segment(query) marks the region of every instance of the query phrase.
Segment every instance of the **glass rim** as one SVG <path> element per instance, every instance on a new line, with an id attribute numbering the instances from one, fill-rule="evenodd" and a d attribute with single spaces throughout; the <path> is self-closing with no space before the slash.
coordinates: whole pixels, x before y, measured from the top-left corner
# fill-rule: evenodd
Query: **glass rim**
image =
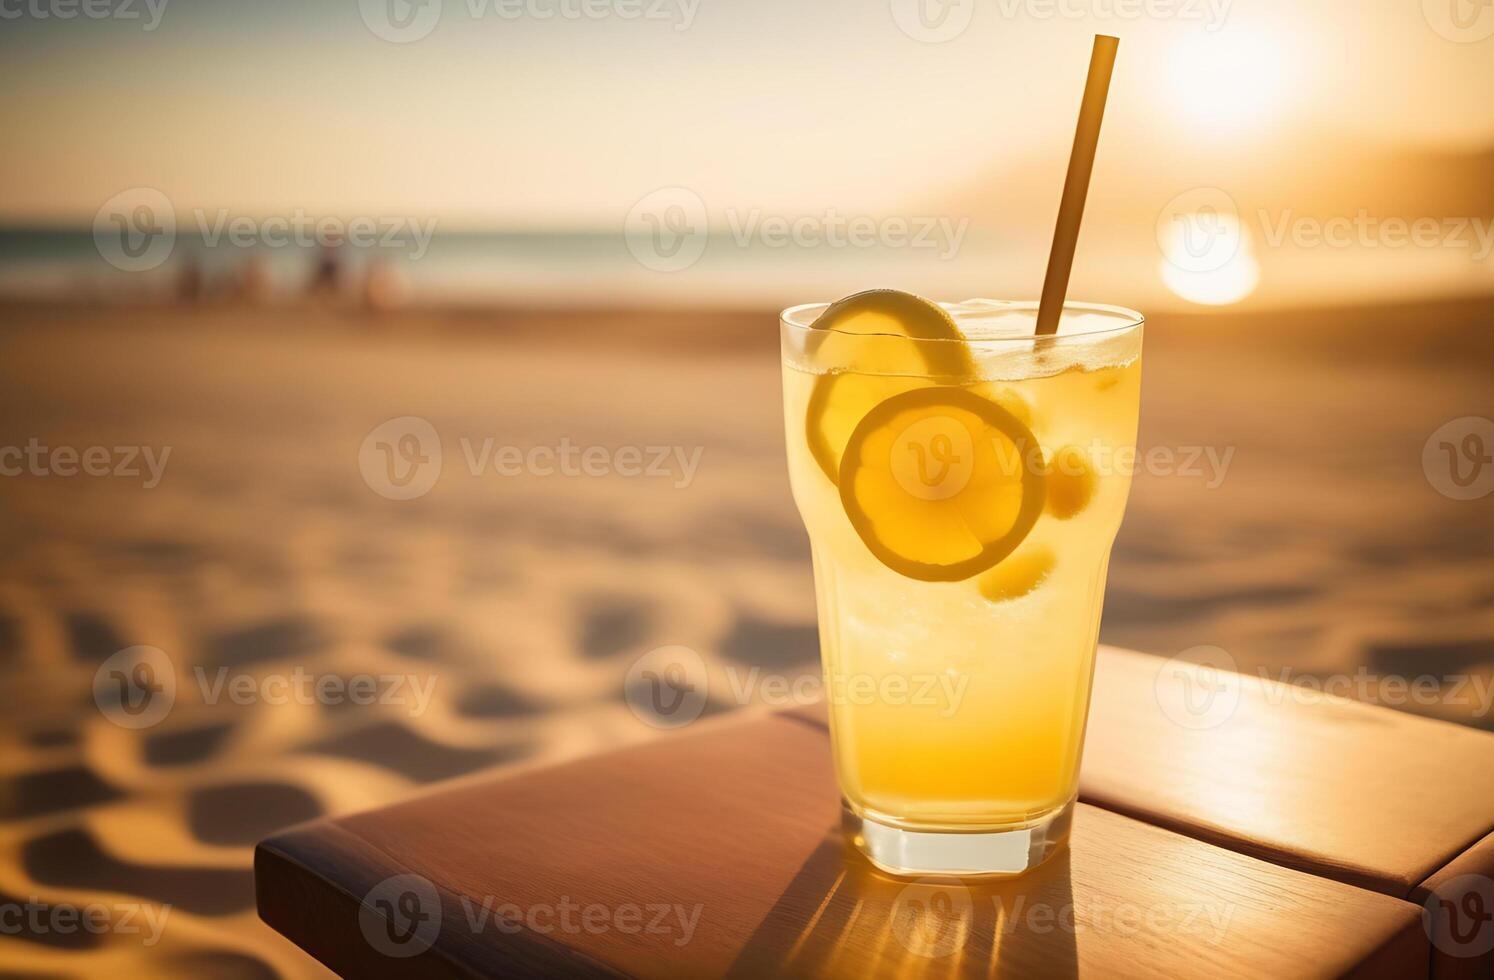
<path id="1" fill-rule="evenodd" d="M 817 328 L 813 326 L 814 320 L 803 321 L 802 316 L 805 310 L 817 309 L 821 312 L 832 304 L 823 301 L 793 305 L 780 312 L 780 326 L 803 332 L 862 338 L 888 337 L 919 344 L 963 344 L 977 346 L 1018 344 L 1029 345 L 1035 341 L 1054 343 L 1068 340 L 1112 337 L 1145 325 L 1145 316 L 1138 311 L 1121 306 L 1080 301 L 1065 301 L 1062 312 L 1102 314 L 1120 320 L 1096 328 L 1044 335 L 1028 334 L 1016 336 L 984 337 L 911 337 L 893 332 L 855 332 L 832 328 Z M 956 303 L 937 303 L 958 320 L 960 315 L 974 312 L 960 308 L 973 301 L 989 305 L 977 311 L 983 314 L 1002 311 L 1031 312 L 1035 315 L 1039 305 L 1038 300 L 993 300 L 976 297 Z"/>

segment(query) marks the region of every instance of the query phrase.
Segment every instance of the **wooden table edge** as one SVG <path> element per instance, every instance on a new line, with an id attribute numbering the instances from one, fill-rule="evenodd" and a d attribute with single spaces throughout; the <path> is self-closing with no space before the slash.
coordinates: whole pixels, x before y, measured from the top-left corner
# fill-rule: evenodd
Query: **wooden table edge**
<path id="1" fill-rule="evenodd" d="M 254 864 L 258 917 L 320 962 L 343 975 L 405 975 L 412 965 L 431 976 L 466 977 L 496 974 L 522 976 L 572 975 L 606 977 L 625 976 L 617 968 L 527 929 L 512 934 L 501 950 L 458 936 L 455 943 L 447 939 L 407 961 L 384 956 L 363 937 L 359 914 L 369 890 L 386 878 L 410 872 L 396 855 L 376 847 L 338 823 L 350 814 L 295 826 L 258 844 Z M 1421 924 L 1421 904 L 1443 883 L 1467 872 L 1494 876 L 1494 829 L 1458 848 L 1451 860 L 1420 881 L 1395 879 L 1395 891 L 1385 886 L 1381 872 L 1316 859 L 1310 855 L 1259 845 L 1222 827 L 1179 820 L 1110 797 L 1103 791 L 1082 793 L 1081 802 L 1162 830 L 1269 864 L 1405 902 L 1411 917 L 1406 927 L 1386 939 L 1355 975 L 1380 975 L 1372 964 L 1403 961 L 1406 951 L 1396 948 L 1427 938 Z M 828 732 L 824 706 L 818 703 L 775 712 L 734 712 L 713 720 L 708 729 L 765 720 Z M 569 764 L 564 762 L 496 773 L 492 770 L 448 781 L 426 790 L 433 793 L 469 782 L 514 778 Z M 436 887 L 444 917 L 468 914 L 461 897 Z M 1437 969 L 1438 950 L 1431 948 L 1430 976 L 1462 976 Z M 662 739 L 700 734 L 698 727 Z M 599 755 L 639 748 L 631 743 Z M 1117 650 L 1121 655 L 1159 659 L 1126 650 Z"/>
<path id="2" fill-rule="evenodd" d="M 418 966 L 423 976 L 454 978 L 501 976 L 545 978 L 559 975 L 616 979 L 626 975 L 580 952 L 527 929 L 516 932 L 500 957 L 493 948 L 458 930 L 449 931 L 456 941 L 445 940 L 408 958 L 392 958 L 374 948 L 362 933 L 363 895 L 385 879 L 410 872 L 397 859 L 346 830 L 332 817 L 294 827 L 256 845 L 254 856 L 256 910 L 261 920 L 340 976 L 408 976 L 410 967 Z M 460 898 L 434 884 L 443 918 L 467 914 Z M 276 901 L 273 896 L 298 896 L 302 901 Z M 352 891 L 339 882 L 357 881 Z M 321 912 L 314 917 L 306 915 L 307 908 Z"/>

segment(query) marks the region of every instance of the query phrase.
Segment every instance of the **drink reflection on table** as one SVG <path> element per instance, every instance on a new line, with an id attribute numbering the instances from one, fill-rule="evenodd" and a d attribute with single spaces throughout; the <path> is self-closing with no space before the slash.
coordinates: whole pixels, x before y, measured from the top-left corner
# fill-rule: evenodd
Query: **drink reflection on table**
<path id="1" fill-rule="evenodd" d="M 734 979 L 767 976 L 893 976 L 913 978 L 978 977 L 1074 977 L 1078 976 L 1077 925 L 1068 849 L 1019 877 L 932 877 L 904 880 L 879 871 L 860 854 L 847 836 L 836 830 L 820 843 L 747 943 L 728 975 Z"/>

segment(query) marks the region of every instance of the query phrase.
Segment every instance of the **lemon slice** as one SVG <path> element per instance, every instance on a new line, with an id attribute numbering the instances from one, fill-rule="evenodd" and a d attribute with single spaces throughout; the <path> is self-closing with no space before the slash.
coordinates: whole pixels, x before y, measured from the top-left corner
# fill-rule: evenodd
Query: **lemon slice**
<path id="1" fill-rule="evenodd" d="M 806 439 L 810 452 L 832 483 L 837 482 L 842 451 L 852 431 L 869 410 L 892 395 L 908 389 L 920 375 L 963 379 L 974 372 L 969 349 L 953 319 L 941 306 L 913 294 L 891 289 L 876 289 L 853 294 L 830 305 L 810 326 L 819 333 L 812 337 L 807 351 L 830 363 L 852 363 L 857 372 L 820 374 L 812 390 L 806 414 Z M 919 340 L 940 340 L 948 343 L 916 344 Z"/>
<path id="2" fill-rule="evenodd" d="M 958 581 L 984 571 L 1011 554 L 1027 535 L 1043 510 L 1046 492 L 1041 451 L 1034 436 L 1012 412 L 962 387 L 924 387 L 890 397 L 871 410 L 856 427 L 846 444 L 839 473 L 839 493 L 847 516 L 869 550 L 889 568 L 920 581 Z"/>

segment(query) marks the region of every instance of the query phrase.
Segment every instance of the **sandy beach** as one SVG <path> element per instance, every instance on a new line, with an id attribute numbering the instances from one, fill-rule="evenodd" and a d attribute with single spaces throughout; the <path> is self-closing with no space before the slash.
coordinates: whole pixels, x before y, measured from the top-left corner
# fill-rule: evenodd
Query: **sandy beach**
<path id="1" fill-rule="evenodd" d="M 297 821 L 381 804 L 433 782 L 490 767 L 545 764 L 656 736 L 624 703 L 624 675 L 636 656 L 659 645 L 688 645 L 712 665 L 813 677 L 818 656 L 808 547 L 787 487 L 773 312 L 412 310 L 372 316 L 325 308 L 9 306 L 0 313 L 0 446 L 140 447 L 139 459 L 97 477 L 21 474 L 0 479 L 0 658 L 6 666 L 0 806 L 0 894 L 170 909 L 160 947 L 143 951 L 136 937 L 82 932 L 0 940 L 8 970 L 129 974 L 148 965 L 156 975 L 311 976 L 323 971 L 255 918 L 251 850 L 261 837 Z M 1423 468 L 1423 444 L 1448 420 L 1489 414 L 1494 300 L 1482 300 L 1287 313 L 1159 316 L 1147 323 L 1141 451 L 1153 462 L 1138 472 L 1111 568 L 1102 640 L 1168 656 L 1221 647 L 1241 669 L 1493 730 L 1494 507 L 1441 495 Z M 104 718 L 91 695 L 96 670 L 114 652 L 137 643 L 165 650 L 179 676 L 175 708 L 161 725 L 133 732 Z M 360 469 L 360 446 L 380 423 L 406 415 L 426 419 L 442 440 L 441 478 L 419 499 L 393 500 L 374 491 Z M 234 702 L 215 681 L 292 673 L 405 677 L 422 699 L 371 705 Z M 505 476 L 493 452 L 636 447 L 644 471 Z M 1438 696 L 1418 701 L 1385 679 L 1434 677 Z M 710 713 L 771 708 L 713 696 Z"/>

